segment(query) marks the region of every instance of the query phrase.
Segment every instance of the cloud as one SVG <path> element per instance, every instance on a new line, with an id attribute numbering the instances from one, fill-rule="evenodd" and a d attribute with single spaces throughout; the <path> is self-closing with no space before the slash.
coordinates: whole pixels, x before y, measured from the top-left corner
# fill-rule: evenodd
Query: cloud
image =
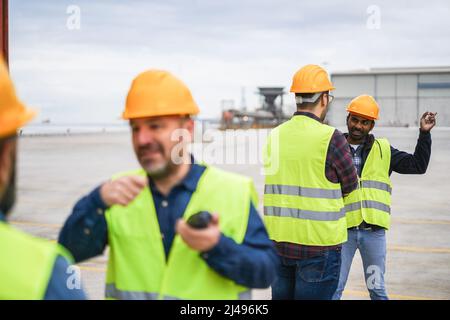
<path id="1" fill-rule="evenodd" d="M 267 0 L 197 1 L 193 0 L 145 1 L 132 0 L 78 1 L 23 0 L 10 3 L 10 49 L 12 74 L 21 97 L 27 103 L 42 108 L 41 118 L 85 122 L 116 121 L 122 109 L 127 90 L 134 76 L 149 68 L 160 68 L 172 71 L 189 85 L 202 110 L 201 117 L 219 117 L 221 99 L 234 99 L 239 107 L 242 86 L 246 88 L 246 100 L 249 108 L 258 106 L 259 100 L 254 93 L 257 86 L 272 85 L 289 87 L 292 74 L 301 66 L 308 63 L 324 63 L 329 70 L 356 69 L 375 67 L 431 65 L 450 65 L 450 31 L 449 6 L 446 1 L 375 1 L 381 13 L 380 29 L 367 29 L 368 7 L 375 4 L 370 1 L 271 1 Z M 67 5 L 77 4 L 81 10 L 81 29 L 74 31 L 67 30 Z M 288 97 L 285 102 L 293 103 Z"/>

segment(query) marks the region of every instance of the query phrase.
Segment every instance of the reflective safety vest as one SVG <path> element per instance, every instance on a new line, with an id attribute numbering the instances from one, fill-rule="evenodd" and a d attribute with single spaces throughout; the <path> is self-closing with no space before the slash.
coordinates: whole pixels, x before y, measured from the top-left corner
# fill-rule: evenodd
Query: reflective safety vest
<path id="1" fill-rule="evenodd" d="M 340 183 L 331 183 L 325 176 L 325 167 L 328 148 L 335 129 L 308 117 L 299 115 L 272 130 L 266 145 L 264 166 L 265 170 L 264 219 L 270 238 L 278 242 L 286 242 L 305 245 L 320 246 L 326 246 L 340 244 L 347 240 L 347 234 L 344 207 Z"/>
<path id="2" fill-rule="evenodd" d="M 250 290 L 219 274 L 207 265 L 198 252 L 188 247 L 179 235 L 175 235 L 168 259 L 166 258 L 157 216 L 151 192 L 147 186 L 127 207 L 116 205 L 105 211 L 108 228 L 108 243 L 110 247 L 106 284 L 106 298 L 121 299 L 221 299 L 250 299 Z M 257 205 L 257 197 L 251 179 L 207 166 L 199 181 L 196 190 L 193 194 L 183 216 L 183 220 L 200 211 L 205 211 L 218 214 L 221 232 L 239 244 L 243 242 L 247 228 L 251 200 Z M 136 175 L 147 176 L 144 170 L 139 170 L 115 176 Z"/>
<path id="3" fill-rule="evenodd" d="M 364 221 L 367 223 L 383 227 L 389 230 L 390 224 L 391 197 L 392 187 L 389 172 L 391 157 L 390 145 L 387 139 L 376 139 L 366 160 L 362 172 L 358 189 L 349 194 L 344 200 L 346 211 L 347 226 L 349 228 L 360 225 Z"/>
<path id="4" fill-rule="evenodd" d="M 0 299 L 5 300 L 39 300 L 44 298 L 56 259 L 58 255 L 62 255 L 70 261 L 72 261 L 72 257 L 62 246 L 50 242 L 46 240 L 33 237 L 27 234 L 15 229 L 4 222 L 0 222 Z"/>

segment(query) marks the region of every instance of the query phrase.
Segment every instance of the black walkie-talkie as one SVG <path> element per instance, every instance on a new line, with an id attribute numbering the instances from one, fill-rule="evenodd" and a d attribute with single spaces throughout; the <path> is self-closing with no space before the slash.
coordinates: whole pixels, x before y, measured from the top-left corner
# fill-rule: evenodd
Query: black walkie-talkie
<path id="1" fill-rule="evenodd" d="M 188 218 L 187 223 L 193 228 L 198 229 L 202 229 L 206 228 L 211 221 L 212 220 L 212 216 L 209 212 L 205 211 L 201 211 L 193 215 Z"/>

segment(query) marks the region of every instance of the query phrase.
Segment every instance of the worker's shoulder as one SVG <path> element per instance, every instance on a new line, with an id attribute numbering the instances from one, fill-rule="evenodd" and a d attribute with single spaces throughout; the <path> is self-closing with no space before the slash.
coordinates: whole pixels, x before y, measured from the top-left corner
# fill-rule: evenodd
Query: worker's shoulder
<path id="1" fill-rule="evenodd" d="M 47 259 L 52 260 L 59 254 L 65 257 L 71 262 L 71 255 L 62 246 L 57 243 L 54 243 L 46 239 L 36 237 L 20 230 L 6 223 L 0 223 L 0 233 L 4 238 L 0 243 L 4 244 L 13 244 L 16 249 L 14 253 L 18 259 L 20 257 L 22 258 L 27 257 L 31 260 L 37 259 L 43 262 Z"/>
<path id="2" fill-rule="evenodd" d="M 44 246 L 50 248 L 55 245 L 54 244 L 44 239 L 33 236 L 27 233 L 17 229 L 9 224 L 1 222 L 0 225 L 0 231 L 2 234 L 7 236 L 10 243 L 19 243 L 30 246 L 34 247 L 39 246 Z"/>
<path id="3" fill-rule="evenodd" d="M 330 146 L 335 147 L 339 147 L 348 143 L 345 134 L 343 133 L 338 129 L 328 125 L 324 124 L 323 126 L 326 126 L 329 134 L 331 135 L 330 140 Z"/>
<path id="4" fill-rule="evenodd" d="M 375 136 L 371 134 L 368 138 L 368 141 L 367 141 L 370 146 L 373 146 L 374 143 L 377 143 L 381 145 L 382 147 L 389 148 L 391 147 L 390 143 L 388 139 L 389 138 L 383 137 L 375 137 Z"/>

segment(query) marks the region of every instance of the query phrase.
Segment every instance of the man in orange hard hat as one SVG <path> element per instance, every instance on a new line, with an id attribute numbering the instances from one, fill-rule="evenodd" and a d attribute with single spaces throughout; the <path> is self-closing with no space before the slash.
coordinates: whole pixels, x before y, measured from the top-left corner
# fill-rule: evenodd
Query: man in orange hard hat
<path id="1" fill-rule="evenodd" d="M 431 156 L 431 137 L 430 132 L 436 122 L 435 113 L 425 111 L 420 120 L 420 135 L 413 155 L 393 148 L 385 138 L 376 138 L 370 133 L 379 117 L 379 107 L 374 98 L 368 95 L 361 95 L 352 100 L 347 108 L 348 113 L 347 120 L 348 133 L 346 136 L 351 149 L 353 160 L 358 172 L 359 180 L 359 188 L 345 198 L 348 240 L 344 245 L 342 251 L 342 262 L 339 285 L 333 299 L 340 299 L 346 283 L 351 265 L 355 253 L 358 248 L 362 258 L 366 283 L 371 299 L 375 300 L 388 299 L 384 282 L 386 251 L 386 242 L 385 231 L 390 228 L 391 194 L 392 188 L 390 176 L 393 171 L 402 174 L 425 174 Z"/>
<path id="2" fill-rule="evenodd" d="M 251 179 L 223 171 L 208 165 L 196 162 L 186 148 L 192 139 L 194 128 L 193 116 L 200 112 L 187 86 L 167 71 L 151 70 L 141 74 L 133 81 L 127 99 L 123 118 L 129 120 L 134 150 L 142 169 L 117 174 L 78 202 L 60 234 L 59 241 L 71 251 L 77 261 L 85 260 L 103 253 L 107 244 L 110 248 L 106 282 L 106 299 L 245 299 L 250 297 L 250 289 L 269 287 L 275 276 L 276 255 L 263 223 L 256 210 L 257 198 Z"/>
<path id="3" fill-rule="evenodd" d="M 16 189 L 16 170 L 17 130 L 33 119 L 37 112 L 24 106 L 17 97 L 6 66 L 2 58 L 0 56 L 0 300 L 81 299 L 86 298 L 81 288 L 72 288 L 68 286 L 70 254 L 64 250 L 61 246 L 42 239 L 36 238 L 17 230 L 6 223 L 6 217 L 14 205 Z"/>
<path id="4" fill-rule="evenodd" d="M 270 237 L 275 243 L 279 257 L 277 272 L 278 277 L 272 287 L 272 299 L 331 299 L 337 287 L 341 260 L 341 248 L 347 237 L 343 197 L 357 188 L 357 176 L 347 141 L 341 132 L 322 123 L 333 97 L 329 94 L 334 88 L 325 70 L 318 65 L 306 65 L 294 75 L 291 90 L 295 95 L 297 110 L 291 119 L 271 131 L 266 148 L 264 206 L 264 218 Z"/>

